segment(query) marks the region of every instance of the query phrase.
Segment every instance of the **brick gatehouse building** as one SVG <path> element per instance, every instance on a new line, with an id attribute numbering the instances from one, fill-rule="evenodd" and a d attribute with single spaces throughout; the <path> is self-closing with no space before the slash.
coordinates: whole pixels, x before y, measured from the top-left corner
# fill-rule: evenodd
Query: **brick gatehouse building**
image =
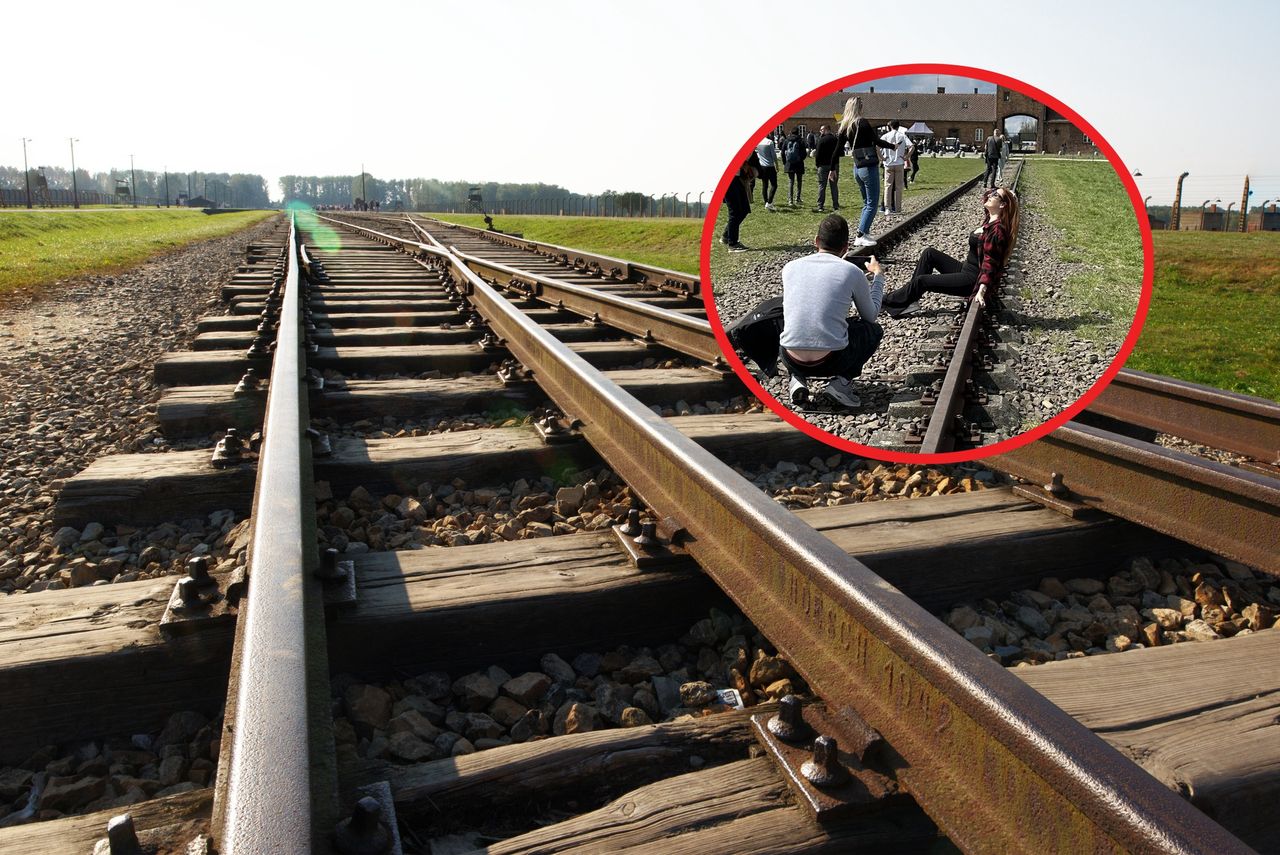
<path id="1" fill-rule="evenodd" d="M 833 126 L 838 123 L 847 99 L 858 93 L 864 101 L 864 115 L 873 125 L 881 126 L 896 118 L 905 129 L 917 122 L 924 122 L 934 133 L 934 139 L 941 141 L 951 137 L 978 149 L 996 126 L 1005 127 L 1006 120 L 1026 117 L 1036 121 L 1034 133 L 1019 140 L 1022 150 L 1042 153 L 1097 154 L 1098 150 L 1089 137 L 1054 110 L 1030 97 L 998 85 L 995 93 L 949 93 L 939 86 L 936 93 L 899 93 L 870 91 L 861 93 L 841 92 L 820 98 L 778 127 L 786 134 L 799 125 L 802 134 L 817 130 L 822 123 Z M 1018 131 L 1016 120 L 1007 126 L 1011 136 Z"/>

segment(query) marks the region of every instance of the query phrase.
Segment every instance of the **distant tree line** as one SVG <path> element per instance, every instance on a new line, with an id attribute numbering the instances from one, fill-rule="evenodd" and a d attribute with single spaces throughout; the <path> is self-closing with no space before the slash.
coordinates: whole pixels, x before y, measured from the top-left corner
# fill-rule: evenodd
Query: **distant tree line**
<path id="1" fill-rule="evenodd" d="M 182 193 L 189 193 L 191 197 L 201 196 L 226 206 L 248 208 L 269 207 L 268 183 L 264 177 L 255 174 L 208 172 L 169 172 L 167 177 L 168 199 L 171 203 Z M 136 194 L 140 202 L 164 204 L 166 197 L 166 173 L 138 169 L 132 173 L 127 168 L 91 173 L 84 169 L 76 169 L 76 189 L 82 193 L 100 193 L 115 197 L 118 179 L 130 184 L 136 175 Z M 71 191 L 72 185 L 71 170 L 57 166 L 30 169 L 31 186 L 36 196 L 41 185 L 41 171 L 48 189 Z M 0 188 L 26 190 L 22 169 L 0 166 Z"/>
<path id="2" fill-rule="evenodd" d="M 485 206 L 492 211 L 540 213 L 582 213 L 626 216 L 685 215 L 683 198 L 678 202 L 671 197 L 657 199 L 634 191 L 606 191 L 597 195 L 576 194 L 557 184 L 448 181 L 422 178 L 400 179 L 379 179 L 365 172 L 365 175 L 283 176 L 278 180 L 285 204 L 298 201 L 313 206 L 349 206 L 360 200 L 368 203 L 377 202 L 380 209 L 386 211 L 401 209 L 419 211 L 467 210 L 470 188 L 478 186 Z M 692 197 L 689 204 L 691 216 L 701 216 Z"/>

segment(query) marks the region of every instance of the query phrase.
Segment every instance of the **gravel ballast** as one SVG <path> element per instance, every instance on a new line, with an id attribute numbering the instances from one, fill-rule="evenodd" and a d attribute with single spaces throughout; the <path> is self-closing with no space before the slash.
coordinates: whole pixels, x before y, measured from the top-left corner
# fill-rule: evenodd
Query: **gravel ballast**
<path id="1" fill-rule="evenodd" d="M 91 538 L 65 531 L 57 545 L 51 510 L 61 483 L 104 454 L 168 451 L 153 414 L 161 392 L 153 380 L 154 364 L 163 353 L 187 347 L 196 334 L 196 319 L 220 306 L 219 291 L 244 259 L 246 245 L 273 232 L 275 220 L 237 234 L 188 246 L 125 272 L 80 278 L 54 284 L 43 293 L 10 296 L 0 319 L 0 539 L 0 592 L 72 586 L 71 563 L 80 557 L 95 570 L 78 572 L 75 582 L 82 585 L 175 570 L 182 564 L 174 555 L 150 553 L 154 561 L 140 562 L 140 556 L 151 545 L 173 553 L 185 534 L 211 546 L 225 534 L 226 514 L 197 521 L 175 521 L 180 532 L 165 530 L 159 543 L 149 542 L 150 532 L 118 531 L 90 523 Z"/>

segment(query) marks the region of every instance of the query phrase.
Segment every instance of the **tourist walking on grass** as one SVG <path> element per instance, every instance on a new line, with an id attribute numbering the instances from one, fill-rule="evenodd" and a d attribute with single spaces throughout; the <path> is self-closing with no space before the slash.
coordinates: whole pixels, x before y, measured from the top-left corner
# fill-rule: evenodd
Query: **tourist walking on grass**
<path id="1" fill-rule="evenodd" d="M 784 158 L 785 166 L 789 181 L 789 202 L 793 207 L 802 203 L 801 195 L 804 165 L 808 152 L 805 142 L 801 138 L 797 127 L 787 139 Z"/>
<path id="2" fill-rule="evenodd" d="M 829 187 L 833 211 L 839 211 L 838 184 L 840 147 L 835 136 L 825 124 L 819 128 L 819 135 L 814 159 L 817 171 L 818 196 L 816 212 L 824 212 L 825 198 Z"/>
<path id="3" fill-rule="evenodd" d="M 984 215 L 981 225 L 969 235 L 969 248 L 966 260 L 962 262 L 932 247 L 926 248 L 919 258 L 915 271 L 908 283 L 884 297 L 883 306 L 891 318 L 901 317 L 926 291 L 968 298 L 978 297 L 986 288 L 986 293 L 994 293 L 998 286 L 1017 238 L 1019 226 L 1019 211 L 1017 196 L 1006 187 L 985 190 L 982 196 Z"/>
<path id="4" fill-rule="evenodd" d="M 876 241 L 869 236 L 879 200 L 879 163 L 878 148 L 890 149 L 894 146 L 880 140 L 868 120 L 862 116 L 863 103 L 860 97 L 855 96 L 847 100 L 837 136 L 837 144 L 841 149 L 846 143 L 850 146 L 854 163 L 854 175 L 864 202 L 853 245 L 858 246 L 872 246 Z"/>
<path id="5" fill-rule="evenodd" d="M 998 134 L 1000 141 L 1000 156 L 997 169 L 997 181 L 1003 182 L 1003 173 L 1005 165 L 1009 159 L 1011 148 L 1008 136 L 1001 130 Z"/>
<path id="6" fill-rule="evenodd" d="M 903 194 L 905 190 L 905 173 L 912 144 L 908 136 L 900 127 L 898 121 L 894 120 L 890 122 L 890 130 L 881 138 L 894 147 L 885 156 L 885 175 L 884 204 L 889 216 L 900 214 Z"/>
<path id="7" fill-rule="evenodd" d="M 777 149 L 772 139 L 766 135 L 757 145 L 755 151 L 759 164 L 759 176 L 762 188 L 762 200 L 767 210 L 772 211 L 776 210 L 773 201 L 777 191 L 778 179 L 776 164 L 778 155 Z"/>
<path id="8" fill-rule="evenodd" d="M 728 219 L 720 241 L 726 245 L 731 253 L 746 252 L 748 248 L 741 244 L 739 237 L 740 226 L 750 212 L 750 185 L 755 176 L 754 154 L 742 164 L 738 172 L 730 181 L 724 197 L 724 203 L 728 208 Z"/>

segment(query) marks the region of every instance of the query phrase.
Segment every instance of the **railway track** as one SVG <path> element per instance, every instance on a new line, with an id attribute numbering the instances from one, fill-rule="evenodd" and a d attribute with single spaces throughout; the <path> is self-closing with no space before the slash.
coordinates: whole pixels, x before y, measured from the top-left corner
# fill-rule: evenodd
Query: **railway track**
<path id="1" fill-rule="evenodd" d="M 1020 497 L 1005 489 L 940 495 L 928 502 L 849 503 L 792 514 L 743 475 L 757 460 L 822 459 L 829 451 L 763 413 L 716 412 L 661 418 L 672 399 L 709 403 L 741 395 L 679 278 L 628 269 L 425 221 L 323 216 L 258 249 L 224 293 L 231 314 L 206 320 L 192 352 L 168 355 L 155 371 L 171 388 L 156 417 L 171 436 L 220 437 L 219 447 L 103 459 L 65 485 L 55 510 L 64 524 L 121 526 L 226 511 L 250 518 L 175 585 L 171 577 L 13 598 L 0 611 L 0 687 L 9 699 L 0 763 L 58 744 L 97 741 L 104 766 L 126 756 L 107 735 L 145 732 L 182 709 L 224 713 L 192 733 L 204 755 L 172 742 L 165 761 L 217 760 L 215 782 L 127 806 L 143 845 L 191 842 L 197 852 L 420 851 L 467 828 L 504 829 L 491 851 L 611 850 L 650 846 L 760 852 L 864 846 L 929 849 L 941 832 L 967 851 L 1246 851 L 1241 841 L 1050 701 L 1070 697 L 1002 667 L 929 614 L 967 597 L 998 596 L 1045 575 L 1098 576 L 1100 543 L 1124 555 L 1204 550 L 1280 575 L 1275 479 L 1164 448 L 1133 435 L 1155 429 L 1272 460 L 1280 406 L 1132 374 L 1094 409 L 1115 431 L 1081 424 L 988 463 L 1029 480 Z M 0 831 L 5 851 L 85 851 L 107 835 L 113 809 Z M 1275 785 L 1273 777 L 1219 797 L 1190 793 L 1256 846 L 1267 837 L 1265 812 L 1239 807 Z M 691 678 L 662 710 L 723 711 L 651 724 L 642 697 L 672 690 L 672 672 Z M 478 519 L 517 510 L 538 486 L 554 492 L 513 531 Z M 710 699 L 694 661 L 706 651 L 737 693 Z M 432 742 L 452 721 L 476 753 Z M 491 410 L 484 429 L 454 431 L 459 415 Z M 593 729 L 613 706 L 635 727 Z M 1111 659 L 1150 670 L 1155 657 L 1127 653 Z M 845 786 L 813 786 L 824 775 L 853 777 Z M 852 482 L 830 476 L 824 483 L 835 494 Z M 127 852 L 125 821 L 110 832 Z M 38 786 L 75 787 L 86 776 Z M 1244 636 L 1208 648 L 1236 650 Z M 811 739 L 781 740 L 794 727 Z"/>

